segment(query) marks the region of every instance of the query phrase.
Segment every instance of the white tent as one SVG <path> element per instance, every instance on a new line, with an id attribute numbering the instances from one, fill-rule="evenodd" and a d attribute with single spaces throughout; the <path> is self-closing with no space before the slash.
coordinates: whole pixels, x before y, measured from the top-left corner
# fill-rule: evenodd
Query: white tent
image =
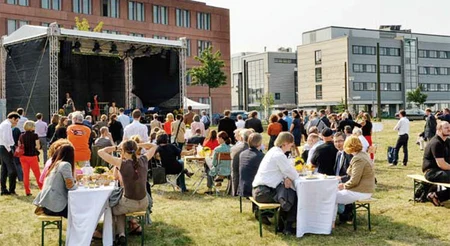
<path id="1" fill-rule="evenodd" d="M 205 110 L 210 108 L 210 105 L 208 104 L 203 104 L 192 100 L 186 97 L 184 97 L 184 102 L 183 104 L 186 109 L 187 109 L 187 106 L 191 106 L 193 110 L 194 109 L 198 109 L 200 110 L 205 109 Z"/>

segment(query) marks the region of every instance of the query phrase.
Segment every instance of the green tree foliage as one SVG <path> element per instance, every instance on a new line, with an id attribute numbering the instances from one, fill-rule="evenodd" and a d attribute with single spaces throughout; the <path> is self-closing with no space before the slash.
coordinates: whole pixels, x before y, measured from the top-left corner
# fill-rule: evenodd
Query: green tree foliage
<path id="1" fill-rule="evenodd" d="M 423 89 L 422 86 L 418 86 L 416 89 L 407 93 L 407 101 L 415 104 L 419 107 L 425 103 L 427 99 L 428 95 L 422 92 Z"/>
<path id="2" fill-rule="evenodd" d="M 90 31 L 90 25 L 88 21 L 84 18 L 80 21 L 81 20 L 77 17 L 75 17 L 75 21 L 77 29 L 77 30 L 84 31 Z M 97 26 L 92 30 L 95 32 L 101 32 L 103 27 L 103 23 L 104 24 L 101 20 L 101 22 L 99 22 Z"/>

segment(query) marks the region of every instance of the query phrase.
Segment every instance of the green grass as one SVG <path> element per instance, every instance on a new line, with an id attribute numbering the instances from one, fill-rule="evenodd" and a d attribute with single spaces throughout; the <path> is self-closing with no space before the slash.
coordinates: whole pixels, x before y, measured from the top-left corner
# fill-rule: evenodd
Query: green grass
<path id="1" fill-rule="evenodd" d="M 319 245 L 450 245 L 450 206 L 444 207 L 435 207 L 430 203 L 413 205 L 409 200 L 412 196 L 412 180 L 406 177 L 407 174 L 421 174 L 422 153 L 415 144 L 416 136 L 423 128 L 424 121 L 412 121 L 411 134 L 409 142 L 410 161 L 408 167 L 388 167 L 386 161 L 386 146 L 394 145 L 397 137 L 392 129 L 397 121 L 391 120 L 384 120 L 384 132 L 374 134 L 373 140 L 378 146 L 375 165 L 378 184 L 374 197 L 379 200 L 372 204 L 372 231 L 367 231 L 365 212 L 358 212 L 358 229 L 355 233 L 351 224 L 338 226 L 331 235 L 306 235 L 302 238 L 288 237 L 279 234 L 275 235 L 272 226 L 263 228 L 264 237 L 260 239 L 258 231 L 258 224 L 251 212 L 251 206 L 248 200 L 244 202 L 242 215 L 239 211 L 239 199 L 232 197 L 217 197 L 202 195 L 182 195 L 165 187 L 164 194 L 160 194 L 161 187 L 153 188 L 154 205 L 152 217 L 153 225 L 146 227 L 146 245 Z M 17 189 L 20 196 L 16 197 L 0 197 L 0 245 L 40 245 L 40 225 L 33 213 L 34 206 L 30 204 L 34 198 L 24 197 L 23 185 L 19 185 Z M 47 233 L 48 245 L 55 245 L 57 237 L 56 231 L 51 231 Z M 193 189 L 192 182 L 199 176 L 195 176 L 191 179 L 187 179 L 188 189 Z M 138 245 L 139 238 L 132 238 L 132 245 Z M 200 192 L 207 190 L 205 182 Z M 37 194 L 36 185 L 33 186 L 33 194 Z"/>

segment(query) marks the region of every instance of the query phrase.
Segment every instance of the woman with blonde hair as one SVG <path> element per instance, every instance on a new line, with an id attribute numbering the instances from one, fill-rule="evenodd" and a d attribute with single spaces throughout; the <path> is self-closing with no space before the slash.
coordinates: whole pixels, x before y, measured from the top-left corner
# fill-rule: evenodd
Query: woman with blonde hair
<path id="1" fill-rule="evenodd" d="M 168 135 L 170 141 L 172 133 L 171 125 L 173 121 L 174 123 L 174 115 L 172 113 L 168 113 L 166 116 L 166 119 L 163 127 L 166 134 Z"/>
<path id="2" fill-rule="evenodd" d="M 30 189 L 29 179 L 30 169 L 31 169 L 37 181 L 39 189 L 42 189 L 42 183 L 39 181 L 40 173 L 38 158 L 39 154 L 40 154 L 39 150 L 41 147 L 40 142 L 38 136 L 34 131 L 35 129 L 35 125 L 34 121 L 27 120 L 24 124 L 24 128 L 25 132 L 19 138 L 19 147 L 22 143 L 24 147 L 24 154 L 20 158 L 20 162 L 22 167 L 23 173 L 23 180 L 26 196 L 32 196 Z"/>
<path id="3" fill-rule="evenodd" d="M 370 158 L 367 153 L 362 151 L 363 147 L 358 137 L 354 136 L 351 136 L 344 141 L 344 149 L 345 153 L 353 155 L 346 173 L 351 177 L 346 183 L 340 183 L 338 187 L 339 190 L 336 197 L 336 203 L 335 210 L 333 214 L 336 215 L 338 204 L 350 204 L 356 201 L 370 199 L 375 189 L 375 180 L 374 171 L 372 167 Z M 335 216 L 333 219 L 333 228 L 334 226 Z"/>

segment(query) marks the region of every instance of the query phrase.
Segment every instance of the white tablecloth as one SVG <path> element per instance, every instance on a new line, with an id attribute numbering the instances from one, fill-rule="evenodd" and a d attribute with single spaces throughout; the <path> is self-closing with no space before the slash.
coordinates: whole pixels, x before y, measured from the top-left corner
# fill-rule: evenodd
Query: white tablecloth
<path id="1" fill-rule="evenodd" d="M 68 221 L 66 237 L 66 245 L 70 246 L 74 245 L 81 246 L 89 246 L 94 232 L 100 218 L 104 213 L 103 236 L 103 245 L 112 246 L 113 244 L 112 212 L 109 206 L 109 198 L 115 186 L 111 185 L 109 186 L 92 189 L 81 187 L 75 190 L 69 192 L 68 205 Z"/>
<path id="2" fill-rule="evenodd" d="M 335 206 L 338 181 L 337 179 L 315 179 L 307 180 L 301 177 L 295 180 L 295 185 L 298 198 L 297 225 L 297 231 L 296 233 L 297 237 L 302 237 L 305 233 L 322 234 L 330 234 L 332 229 L 332 225 L 333 213 Z"/>

